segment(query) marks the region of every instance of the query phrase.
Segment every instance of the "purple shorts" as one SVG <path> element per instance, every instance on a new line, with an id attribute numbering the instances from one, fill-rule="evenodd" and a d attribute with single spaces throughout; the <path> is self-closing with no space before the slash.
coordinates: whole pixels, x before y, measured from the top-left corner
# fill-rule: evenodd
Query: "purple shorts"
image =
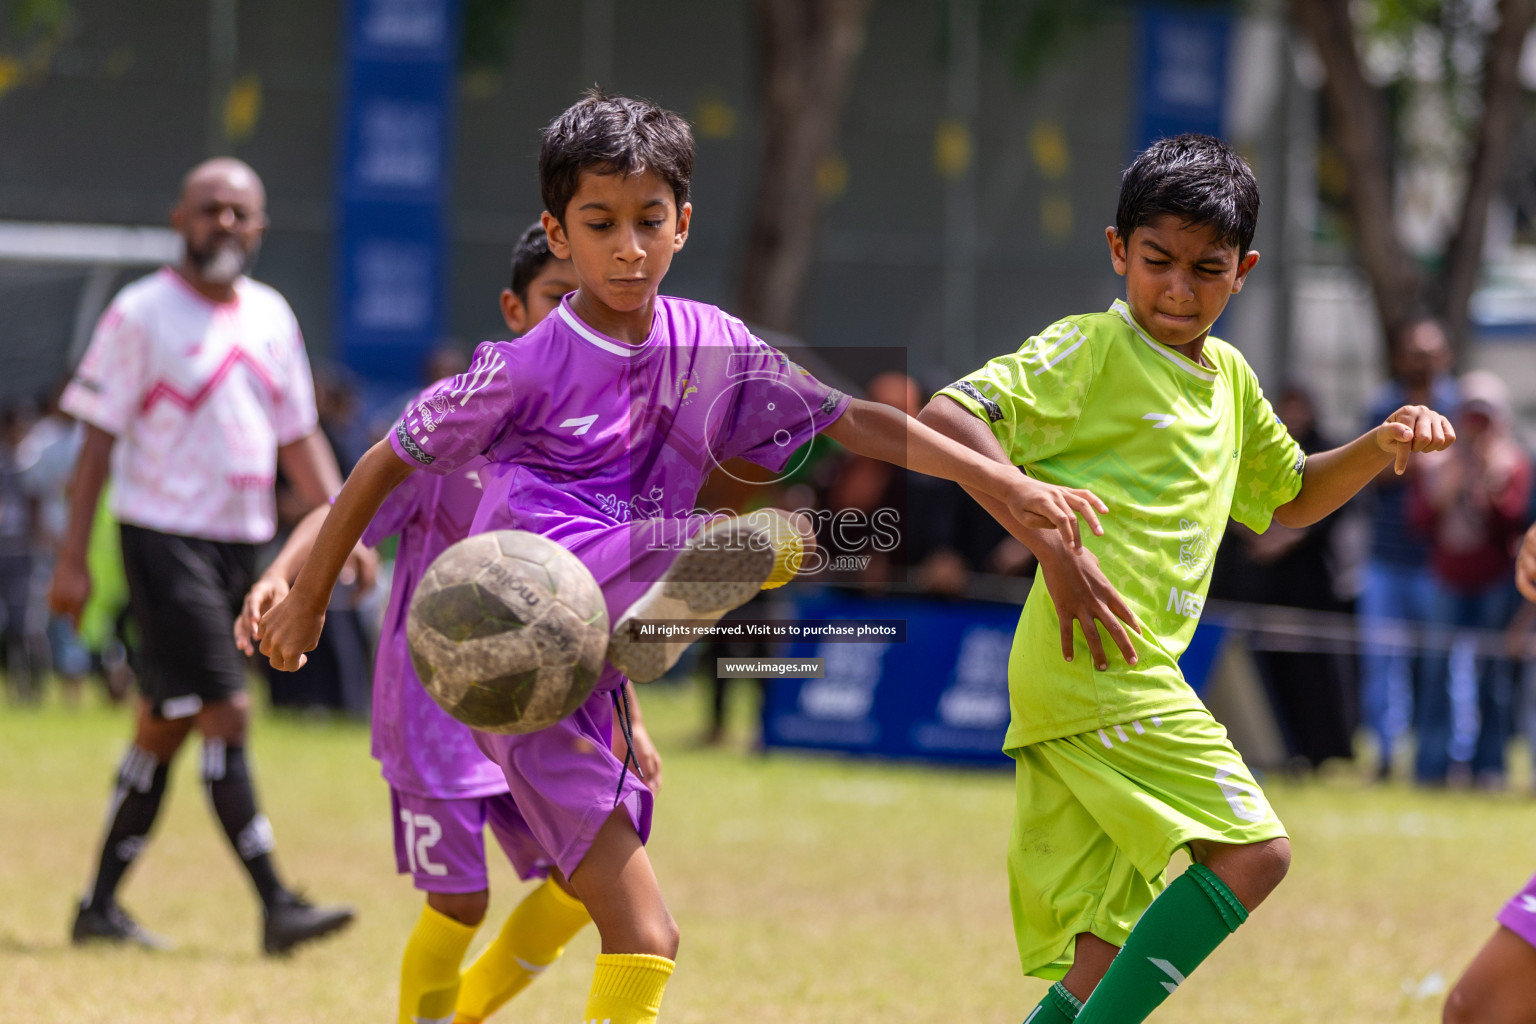
<path id="1" fill-rule="evenodd" d="M 574 873 L 603 823 L 622 806 L 643 843 L 649 838 L 653 806 L 653 796 L 633 770 L 626 772 L 610 747 L 613 728 L 612 694 L 598 690 L 571 716 L 548 728 L 525 735 L 495 735 L 474 731 L 474 739 L 482 751 L 503 769 L 513 803 L 540 862 L 556 866 L 568 878 Z"/>
<path id="2" fill-rule="evenodd" d="M 544 856 L 513 800 L 506 794 L 479 797 L 439 799 L 415 795 L 391 787 L 391 796 L 397 873 L 412 874 L 416 889 L 428 892 L 449 893 L 479 892 L 489 888 L 483 832 L 487 824 L 521 879 L 547 876 L 551 861 Z"/>
<path id="3" fill-rule="evenodd" d="M 1521 891 L 1512 898 L 1498 914 L 1498 923 L 1514 932 L 1534 947 L 1536 947 L 1536 876 L 1533 876 Z"/>

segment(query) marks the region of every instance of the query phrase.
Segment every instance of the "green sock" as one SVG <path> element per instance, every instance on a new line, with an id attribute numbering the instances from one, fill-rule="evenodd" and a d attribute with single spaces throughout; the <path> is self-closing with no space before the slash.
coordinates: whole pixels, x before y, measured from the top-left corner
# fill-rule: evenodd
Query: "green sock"
<path id="1" fill-rule="evenodd" d="M 1151 1014 L 1247 916 L 1247 912 L 1225 884 L 1204 865 L 1193 864 L 1149 906 L 1076 1019 L 1076 1024 L 1138 1024 Z"/>
<path id="2" fill-rule="evenodd" d="M 1025 1019 L 1023 1024 L 1072 1024 L 1084 1005 L 1064 987 L 1060 981 L 1051 986 L 1044 998 Z"/>

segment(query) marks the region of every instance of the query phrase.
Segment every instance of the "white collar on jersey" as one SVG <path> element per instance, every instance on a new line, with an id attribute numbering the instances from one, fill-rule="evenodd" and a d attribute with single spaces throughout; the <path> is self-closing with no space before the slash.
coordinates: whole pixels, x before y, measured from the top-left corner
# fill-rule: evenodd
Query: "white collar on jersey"
<path id="1" fill-rule="evenodd" d="M 1117 313 L 1133 330 L 1137 336 L 1153 350 L 1189 374 L 1205 382 L 1214 382 L 1218 376 L 1216 372 L 1192 361 L 1151 337 L 1136 320 L 1127 303 L 1121 299 L 1116 299 L 1110 310 Z"/>
<path id="2" fill-rule="evenodd" d="M 636 346 L 628 345 L 611 340 L 597 333 L 582 322 L 569 308 L 563 299 L 557 307 L 558 313 L 571 329 L 584 339 L 600 349 L 621 356 L 632 357 L 645 351 L 650 342 L 649 336 L 646 342 Z"/>

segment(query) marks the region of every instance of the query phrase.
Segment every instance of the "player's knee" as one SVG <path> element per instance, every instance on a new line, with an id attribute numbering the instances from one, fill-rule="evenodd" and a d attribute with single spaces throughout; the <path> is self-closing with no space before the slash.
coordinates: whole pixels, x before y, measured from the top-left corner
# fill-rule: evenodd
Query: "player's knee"
<path id="1" fill-rule="evenodd" d="M 1477 993 L 1473 987 L 1466 985 L 1463 978 L 1452 990 L 1446 1001 L 1442 1014 L 1443 1024 L 1492 1024 L 1493 1018 L 1488 1015 Z"/>
<path id="2" fill-rule="evenodd" d="M 1274 881 L 1277 886 L 1285 878 L 1289 871 L 1292 859 L 1292 849 L 1288 838 L 1281 837 L 1273 841 L 1269 845 L 1274 864 Z"/>
<path id="3" fill-rule="evenodd" d="M 653 921 L 648 922 L 641 930 L 641 943 L 645 948 L 640 952 L 675 960 L 680 944 L 680 931 L 675 921 L 669 912 L 664 912 Z"/>
<path id="4" fill-rule="evenodd" d="M 206 738 L 219 739 L 230 745 L 244 745 L 247 739 L 250 715 L 248 695 L 238 692 L 229 698 L 206 705 L 198 714 L 196 722 L 199 730 Z"/>
<path id="5" fill-rule="evenodd" d="M 1254 849 L 1254 868 L 1255 880 L 1260 888 L 1266 893 L 1273 891 L 1284 879 L 1288 873 L 1291 862 L 1291 846 L 1288 839 L 1282 837 L 1259 844 Z"/>
<path id="6" fill-rule="evenodd" d="M 438 912 L 465 926 L 476 927 L 483 921 L 489 906 L 489 890 L 482 890 L 477 892 L 465 893 L 430 893 L 427 898 L 428 905 Z"/>

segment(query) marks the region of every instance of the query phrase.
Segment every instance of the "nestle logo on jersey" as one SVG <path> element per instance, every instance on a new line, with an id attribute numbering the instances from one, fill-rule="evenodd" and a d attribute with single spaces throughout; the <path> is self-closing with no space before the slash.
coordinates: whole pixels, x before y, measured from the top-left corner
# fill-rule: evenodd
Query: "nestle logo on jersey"
<path id="1" fill-rule="evenodd" d="M 438 392 L 427 396 L 418 404 L 416 410 L 428 433 L 433 432 L 449 412 L 450 400 L 448 396 Z"/>
<path id="2" fill-rule="evenodd" d="M 1165 611 L 1172 611 L 1186 618 L 1198 618 L 1203 610 L 1204 597 L 1196 592 L 1182 590 L 1176 586 L 1171 586 Z"/>

